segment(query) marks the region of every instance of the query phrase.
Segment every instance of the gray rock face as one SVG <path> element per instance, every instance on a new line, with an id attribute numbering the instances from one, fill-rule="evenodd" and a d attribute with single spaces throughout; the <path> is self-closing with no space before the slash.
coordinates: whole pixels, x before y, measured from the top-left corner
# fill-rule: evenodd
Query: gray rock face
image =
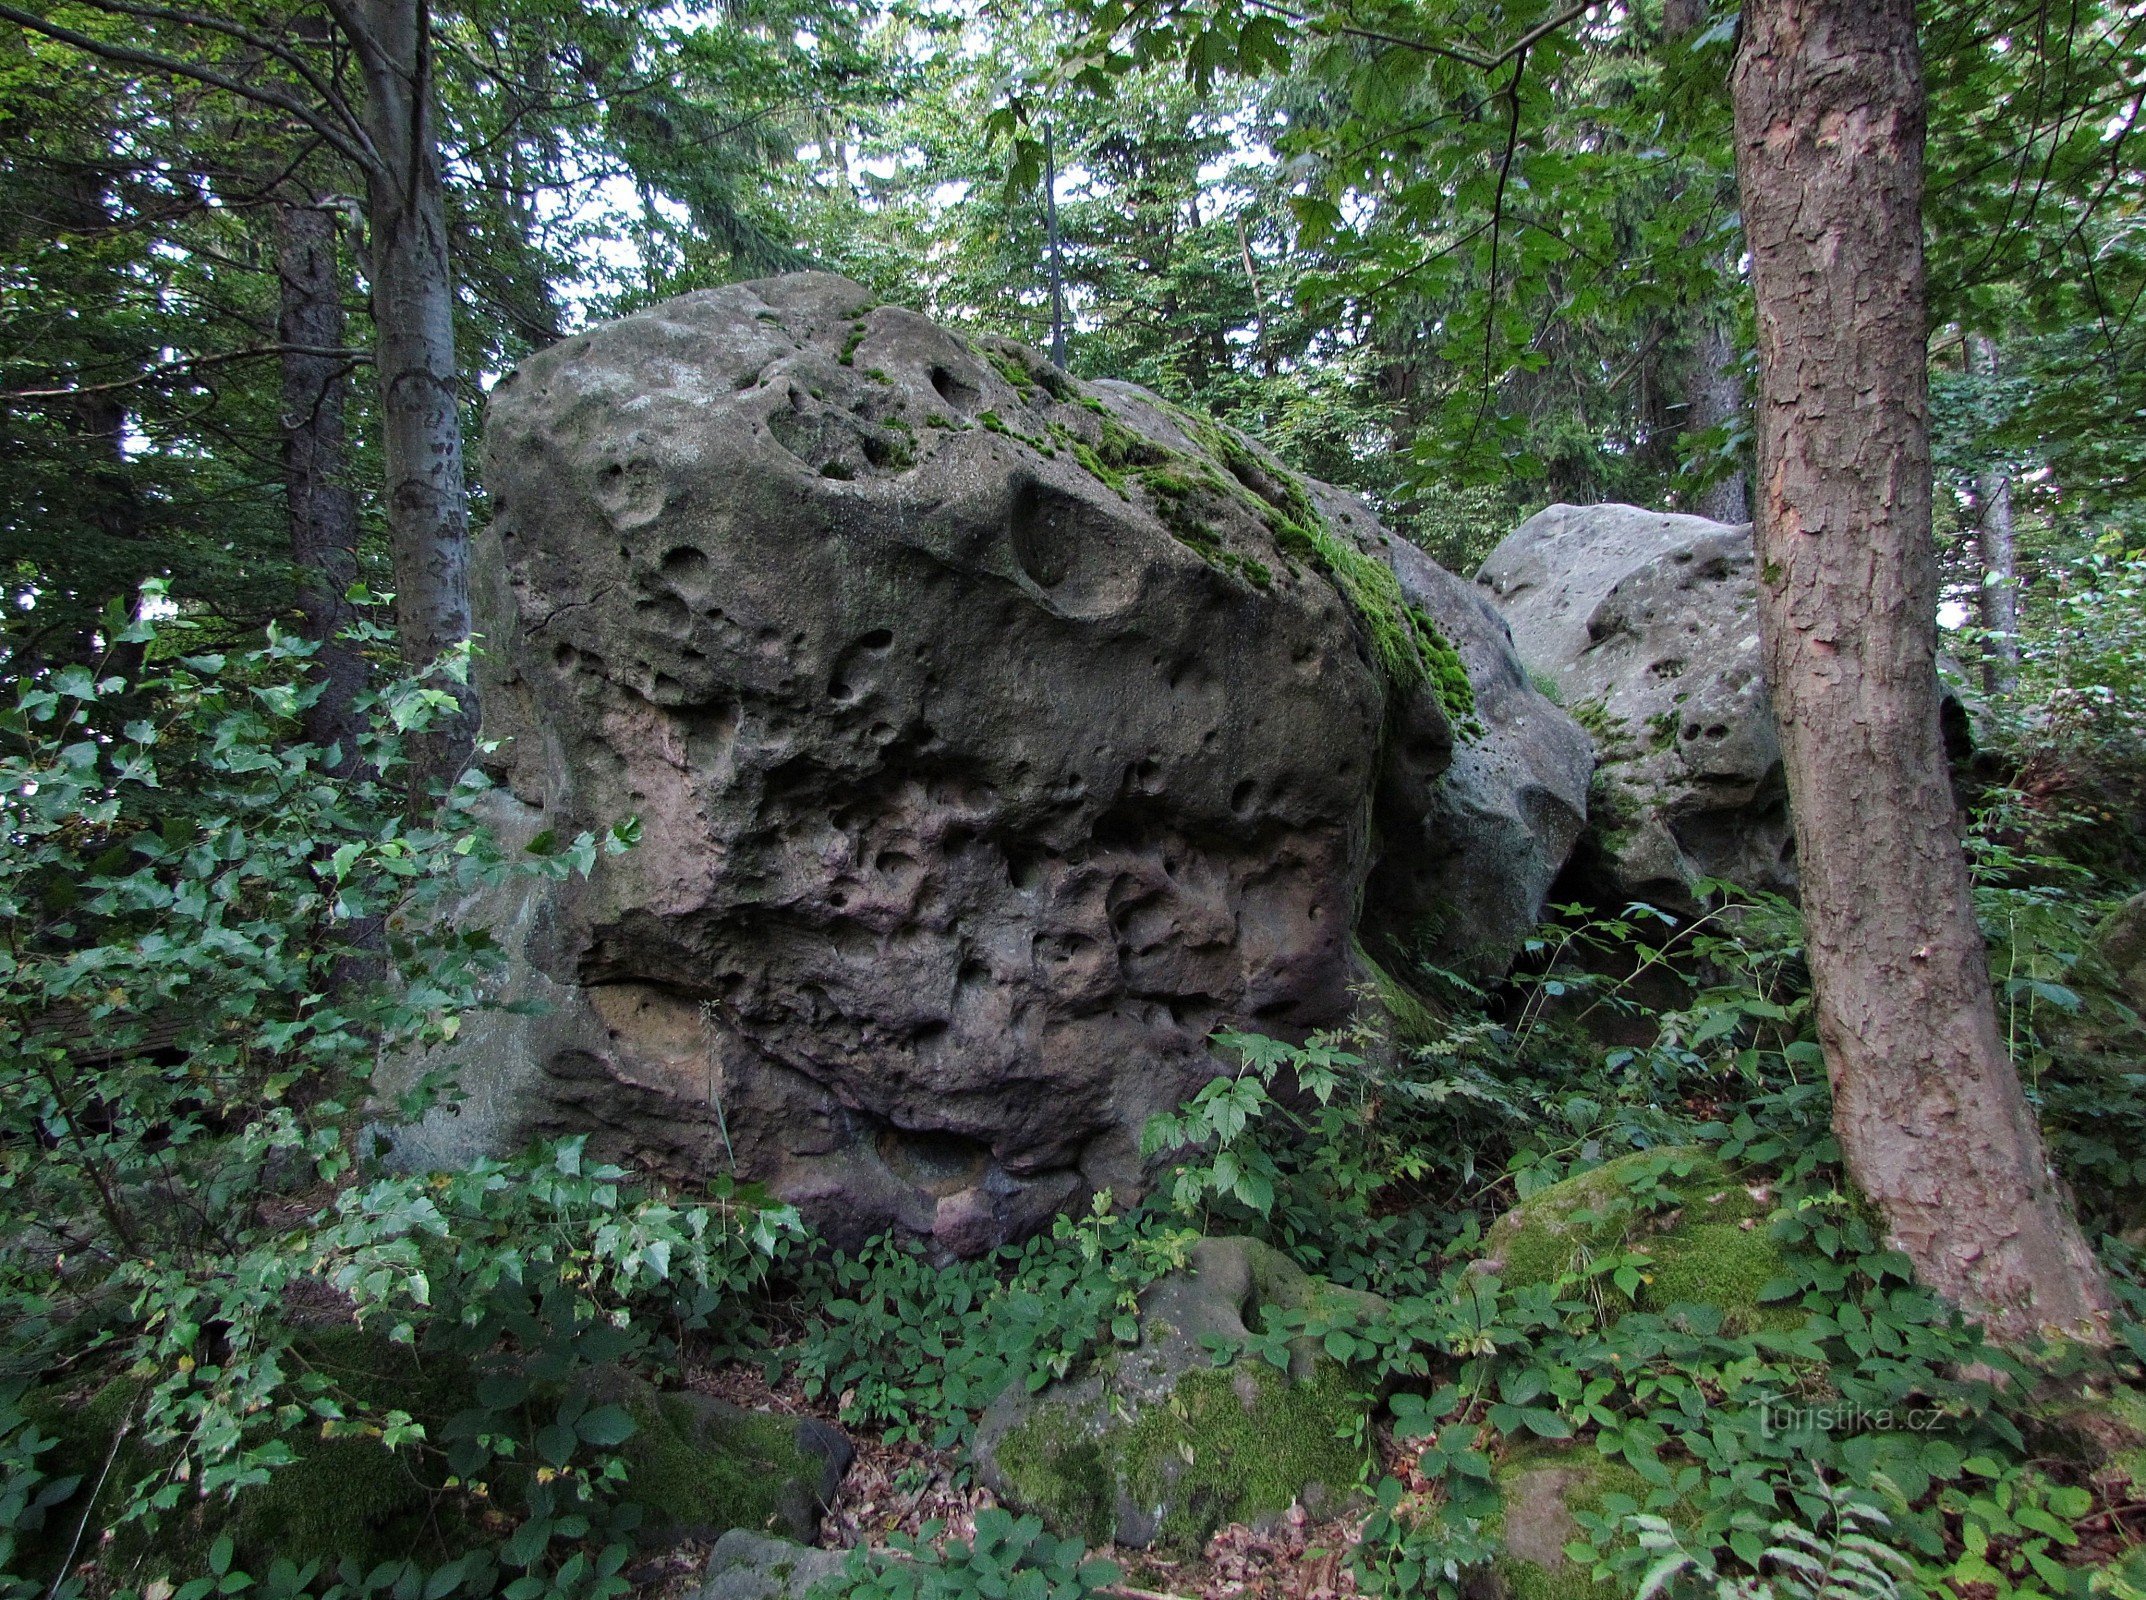
<path id="1" fill-rule="evenodd" d="M 1396 947 L 1453 966 L 1503 973 L 1515 948 L 1540 919 L 1546 894 L 1566 863 L 1585 824 L 1596 751 L 1586 733 L 1531 684 L 1504 619 L 1481 591 L 1440 567 L 1421 551 L 1396 539 L 1387 552 L 1409 602 L 1426 612 L 1459 655 L 1473 690 L 1475 727 L 1455 746 L 1445 770 L 1418 791 L 1401 792 L 1411 773 L 1399 762 L 1389 767 L 1389 809 L 1423 819 L 1416 847 L 1384 858 L 1367 884 L 1363 917 L 1367 945 L 1382 951 Z"/>
<path id="2" fill-rule="evenodd" d="M 848 1552 L 809 1548 L 786 1540 L 739 1529 L 724 1533 L 712 1549 L 699 1600 L 803 1600 L 818 1584 L 839 1578 L 848 1567 Z"/>
<path id="3" fill-rule="evenodd" d="M 557 1131 L 594 1130 L 598 1148 L 688 1180 L 734 1169 L 800 1205 L 840 1243 L 896 1226 L 964 1255 L 1025 1234 L 1094 1188 L 1140 1189 L 1139 1127 L 1211 1075 L 1203 1040 L 1221 1023 L 1301 1033 L 1349 1014 L 1355 907 L 1373 897 L 1394 922 L 1435 901 L 1512 922 L 1550 881 L 1584 804 L 1575 730 L 1521 678 L 1498 624 L 1345 494 L 1300 482 L 1250 444 L 1123 384 L 1078 384 L 1015 344 L 962 338 L 827 274 L 804 274 L 688 295 L 544 351 L 494 390 L 487 442 L 495 518 L 479 544 L 478 600 L 495 818 L 511 836 L 643 820 L 643 843 L 582 882 L 510 887 L 479 907 L 513 957 L 503 998 L 543 1000 L 546 1014 L 471 1019 L 452 1059 L 470 1096 L 460 1123 L 436 1117 L 401 1140 L 407 1161 L 453 1160 Z M 1454 728 L 1465 690 L 1440 693 L 1422 666 L 1443 628 L 1465 661 L 1487 737 L 1469 745 Z M 1509 884 L 1483 877 L 1486 851 L 1512 858 Z"/>
<path id="4" fill-rule="evenodd" d="M 1716 876 L 1755 889 L 1792 892 L 1797 884 L 1785 779 L 1759 651 L 1755 561 L 1748 527 L 1612 504 L 1587 507 L 1554 505 L 1525 522 L 1486 559 L 1477 577 L 1507 619 L 1521 661 L 1556 684 L 1560 699 L 1597 735 L 1599 762 L 1591 834 L 1606 892 L 1683 908 L 1697 879 Z"/>

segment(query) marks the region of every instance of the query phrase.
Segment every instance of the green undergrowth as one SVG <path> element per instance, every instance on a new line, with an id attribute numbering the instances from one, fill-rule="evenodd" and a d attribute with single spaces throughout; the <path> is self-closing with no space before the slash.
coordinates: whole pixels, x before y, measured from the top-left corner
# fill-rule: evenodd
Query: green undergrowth
<path id="1" fill-rule="evenodd" d="M 912 1243 L 883 1236 L 859 1252 L 807 1263 L 799 1284 L 800 1299 L 811 1311 L 807 1332 L 780 1351 L 811 1396 L 839 1396 L 844 1423 L 878 1429 L 891 1441 L 923 1441 L 945 1449 L 966 1442 L 977 1414 L 1013 1382 L 1035 1389 L 1074 1372 L 1097 1354 L 1130 1345 L 1139 1338 L 1134 1306 L 1139 1289 L 1182 1262 L 1194 1235 L 1171 1219 L 1148 1210 L 1130 1215 L 1112 1211 L 1106 1192 L 1084 1218 L 1061 1217 L 1051 1233 L 972 1263 L 936 1264 Z"/>

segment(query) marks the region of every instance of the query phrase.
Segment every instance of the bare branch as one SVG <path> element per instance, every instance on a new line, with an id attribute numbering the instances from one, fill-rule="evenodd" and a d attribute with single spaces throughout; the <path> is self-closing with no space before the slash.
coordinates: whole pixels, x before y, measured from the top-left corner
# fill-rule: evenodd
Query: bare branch
<path id="1" fill-rule="evenodd" d="M 339 347 L 320 347 L 285 344 L 274 344 L 181 359 L 161 363 L 129 378 L 96 384 L 0 392 L 0 400 L 67 398 L 142 386 L 167 376 L 258 358 L 300 355 L 345 361 L 355 365 L 368 363 L 371 358 L 365 352 Z"/>

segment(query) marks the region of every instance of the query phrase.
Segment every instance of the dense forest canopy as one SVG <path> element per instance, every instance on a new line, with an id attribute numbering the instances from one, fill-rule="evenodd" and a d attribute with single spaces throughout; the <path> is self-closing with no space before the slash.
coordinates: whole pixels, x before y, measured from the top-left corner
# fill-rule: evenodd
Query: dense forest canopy
<path id="1" fill-rule="evenodd" d="M 1081 0 L 1070 6 L 900 0 L 0 0 L 0 918 L 0 1600 L 881 1595 L 900 1600 L 1639 1594 L 2024 1600 L 2146 1596 L 2146 161 L 2146 12 L 2111 0 Z"/>

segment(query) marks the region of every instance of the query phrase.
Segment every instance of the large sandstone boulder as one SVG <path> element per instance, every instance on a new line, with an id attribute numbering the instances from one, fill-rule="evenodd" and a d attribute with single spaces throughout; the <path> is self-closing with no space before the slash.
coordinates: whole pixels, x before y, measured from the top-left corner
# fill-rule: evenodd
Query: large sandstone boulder
<path id="1" fill-rule="evenodd" d="M 1759 650 L 1755 562 L 1749 527 L 1607 503 L 1588 507 L 1554 505 L 1530 518 L 1494 550 L 1477 575 L 1509 623 L 1521 661 L 1554 685 L 1562 703 L 1596 734 L 1599 765 L 1590 838 L 1601 889 L 1611 896 L 1685 908 L 1696 880 L 1719 877 L 1753 889 L 1792 892 L 1796 885 L 1794 850 L 1781 757 Z"/>
<path id="2" fill-rule="evenodd" d="M 1139 1128 L 1212 1074 L 1204 1040 L 1220 1024 L 1302 1034 L 1349 1015 L 1362 904 L 1399 938 L 1444 921 L 1447 943 L 1508 940 L 1533 916 L 1579 825 L 1587 781 L 1585 736 L 1525 682 L 1497 618 L 1343 493 L 1300 481 L 1248 442 L 1126 385 L 1077 383 L 1016 344 L 963 338 L 832 275 L 803 274 L 688 295 L 543 351 L 495 389 L 487 439 L 494 521 L 479 543 L 477 585 L 493 819 L 511 840 L 643 818 L 643 843 L 575 883 L 510 883 L 464 909 L 497 932 L 512 961 L 501 999 L 540 1002 L 542 1013 L 473 1018 L 447 1059 L 469 1099 L 401 1138 L 404 1160 L 451 1161 L 559 1130 L 594 1130 L 599 1148 L 690 1180 L 729 1170 L 765 1182 L 845 1243 L 896 1226 L 964 1254 L 1022 1235 L 1093 1188 L 1140 1189 Z"/>

